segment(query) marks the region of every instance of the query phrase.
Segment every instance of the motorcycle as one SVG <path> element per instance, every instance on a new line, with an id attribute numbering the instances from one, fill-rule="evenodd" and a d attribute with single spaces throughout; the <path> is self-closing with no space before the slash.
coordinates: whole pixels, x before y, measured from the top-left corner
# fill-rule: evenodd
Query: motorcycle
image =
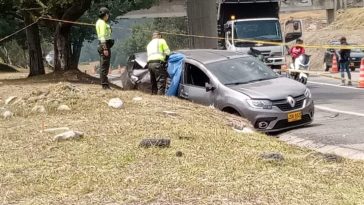
<path id="1" fill-rule="evenodd" d="M 302 54 L 297 58 L 295 60 L 290 66 L 291 69 L 289 71 L 288 76 L 293 79 L 304 84 L 307 84 L 309 73 L 308 74 L 310 63 L 310 55 Z"/>

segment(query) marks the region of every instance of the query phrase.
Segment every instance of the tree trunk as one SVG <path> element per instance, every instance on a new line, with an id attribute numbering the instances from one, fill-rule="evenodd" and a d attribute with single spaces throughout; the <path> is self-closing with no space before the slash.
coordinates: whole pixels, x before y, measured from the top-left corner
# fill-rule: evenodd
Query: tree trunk
<path id="1" fill-rule="evenodd" d="M 72 69 L 77 69 L 78 67 L 79 62 L 82 49 L 83 45 L 84 38 L 83 37 L 79 37 L 81 38 L 79 39 L 73 43 L 72 49 L 71 64 Z"/>
<path id="2" fill-rule="evenodd" d="M 31 76 L 44 75 L 45 73 L 43 61 L 42 51 L 41 47 L 38 24 L 35 24 L 30 27 L 26 29 L 26 36 L 28 44 L 29 60 L 29 69 L 30 67 L 29 77 Z M 35 22 L 31 14 L 25 11 L 24 16 L 24 21 L 26 25 L 29 25 Z"/>
<path id="3" fill-rule="evenodd" d="M 70 70 L 72 69 L 71 62 L 71 53 L 70 32 L 70 26 L 66 26 L 66 25 L 62 26 L 62 24 L 58 24 L 56 30 L 55 38 L 54 43 L 54 50 L 55 54 L 54 56 L 55 66 L 55 70 L 56 72 L 60 72 Z"/>
<path id="4" fill-rule="evenodd" d="M 64 23 L 58 23 L 56 29 L 56 34 L 54 40 L 55 64 L 55 71 L 60 72 L 75 69 L 77 69 L 77 66 L 75 66 L 75 62 L 72 62 L 72 51 L 70 37 L 71 29 L 72 25 Z M 60 16 L 56 17 L 63 20 L 72 21 L 76 21 L 90 8 L 92 0 L 80 0 L 74 2 L 71 7 L 70 7 Z"/>

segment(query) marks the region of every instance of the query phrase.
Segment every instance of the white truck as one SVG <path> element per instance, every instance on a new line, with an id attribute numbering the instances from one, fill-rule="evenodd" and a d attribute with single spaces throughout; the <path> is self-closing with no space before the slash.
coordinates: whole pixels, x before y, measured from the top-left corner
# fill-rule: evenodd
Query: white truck
<path id="1" fill-rule="evenodd" d="M 280 6 L 280 0 L 215 0 L 217 10 L 216 14 L 217 24 L 217 32 L 219 39 L 214 43 L 218 49 L 225 49 L 245 53 L 249 53 L 251 48 L 259 51 L 262 55 L 265 63 L 273 69 L 280 70 L 282 65 L 286 65 L 285 58 L 286 52 L 286 48 L 283 43 L 294 41 L 302 36 L 302 22 L 298 20 L 290 20 L 283 23 L 284 27 L 283 32 L 279 18 Z M 196 29 L 190 29 L 190 34 L 197 35 L 211 33 L 211 23 L 206 21 L 211 21 L 211 18 L 203 18 L 200 16 L 189 15 L 189 24 L 194 24 L 198 26 L 198 32 L 195 25 L 188 26 Z M 210 48 L 215 47 L 210 43 L 199 43 L 206 48 Z M 205 41 L 201 37 L 194 40 L 197 41 Z"/>

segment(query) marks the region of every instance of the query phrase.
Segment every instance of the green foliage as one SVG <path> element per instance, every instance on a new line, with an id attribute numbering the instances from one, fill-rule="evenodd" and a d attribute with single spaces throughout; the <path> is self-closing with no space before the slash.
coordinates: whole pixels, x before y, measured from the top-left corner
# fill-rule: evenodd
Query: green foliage
<path id="1" fill-rule="evenodd" d="M 157 30 L 162 32 L 166 32 L 176 34 L 182 34 L 187 33 L 187 27 L 186 23 L 185 18 L 158 18 L 151 22 L 147 22 L 143 24 L 134 26 L 132 32 L 131 37 L 123 42 L 120 41 L 115 44 L 112 61 L 114 66 L 122 64 L 125 65 L 127 59 L 131 54 L 141 52 L 146 52 L 146 45 L 150 42 L 153 31 Z M 183 49 L 188 47 L 188 38 L 186 37 L 176 35 L 166 34 L 163 37 L 167 42 L 171 50 Z"/>

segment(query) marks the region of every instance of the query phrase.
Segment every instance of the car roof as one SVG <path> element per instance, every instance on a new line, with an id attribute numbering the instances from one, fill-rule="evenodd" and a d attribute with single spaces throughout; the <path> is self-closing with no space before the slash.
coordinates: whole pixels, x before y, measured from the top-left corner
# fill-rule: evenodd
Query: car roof
<path id="1" fill-rule="evenodd" d="M 197 61 L 203 64 L 208 64 L 220 61 L 232 59 L 237 58 L 248 57 L 248 55 L 245 55 L 241 53 L 230 51 L 223 50 L 205 49 L 195 49 L 191 50 L 182 50 L 176 51 L 185 55 L 187 59 L 192 59 Z"/>

